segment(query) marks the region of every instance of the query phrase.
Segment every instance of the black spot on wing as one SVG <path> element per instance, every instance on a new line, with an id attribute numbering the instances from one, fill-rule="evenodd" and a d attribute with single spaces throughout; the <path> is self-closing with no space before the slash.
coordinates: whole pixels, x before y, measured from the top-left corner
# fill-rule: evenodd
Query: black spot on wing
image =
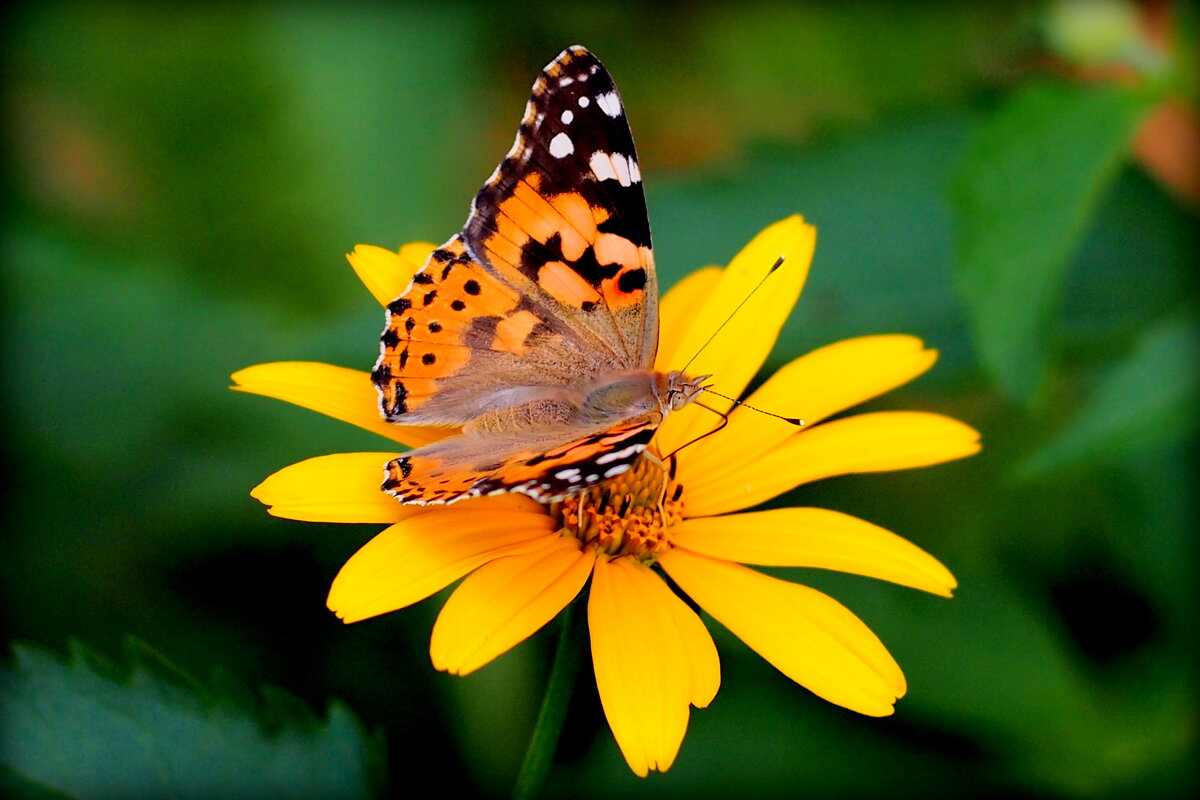
<path id="1" fill-rule="evenodd" d="M 570 263 L 572 268 L 576 272 L 594 287 L 598 287 L 603 280 L 615 276 L 620 268 L 620 264 L 600 264 L 596 258 L 593 247 L 588 246 L 577 260 Z"/>
<path id="2" fill-rule="evenodd" d="M 618 289 L 623 292 L 628 293 L 641 289 L 645 286 L 646 280 L 646 273 L 644 269 L 639 268 L 623 273 L 617 282 Z"/>
<path id="3" fill-rule="evenodd" d="M 538 271 L 547 263 L 555 261 L 565 261 L 561 245 L 562 238 L 560 233 L 553 233 L 545 243 L 531 237 L 522 248 L 522 252 L 520 268 L 521 272 L 530 278 L 536 280 Z"/>
<path id="4" fill-rule="evenodd" d="M 607 199 L 607 205 L 614 213 L 597 227 L 600 232 L 617 234 L 629 240 L 639 247 L 653 247 L 648 220 L 648 213 L 643 191 L 640 183 L 623 186 L 618 182 L 610 180 L 604 182 L 605 195 Z"/>

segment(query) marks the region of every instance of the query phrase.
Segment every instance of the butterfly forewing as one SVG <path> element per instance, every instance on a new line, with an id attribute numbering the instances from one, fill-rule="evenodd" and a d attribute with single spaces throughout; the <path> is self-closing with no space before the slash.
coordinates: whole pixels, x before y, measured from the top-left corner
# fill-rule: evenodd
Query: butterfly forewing
<path id="1" fill-rule="evenodd" d="M 464 234 L 468 248 L 487 266 L 568 318 L 613 354 L 618 365 L 630 370 L 652 365 L 657 343 L 657 286 L 648 219 L 639 166 L 624 107 L 608 72 L 588 50 L 569 47 L 536 80 L 514 146 L 476 197 Z"/>

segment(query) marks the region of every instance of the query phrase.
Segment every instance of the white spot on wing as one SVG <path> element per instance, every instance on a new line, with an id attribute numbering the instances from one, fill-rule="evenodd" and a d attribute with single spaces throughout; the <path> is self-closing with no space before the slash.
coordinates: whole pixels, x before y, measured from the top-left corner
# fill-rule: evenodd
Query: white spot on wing
<path id="1" fill-rule="evenodd" d="M 563 111 L 560 118 L 563 124 L 569 124 L 573 121 L 574 115 L 572 110 L 568 109 Z"/>
<path id="2" fill-rule="evenodd" d="M 558 133 L 551 141 L 549 145 L 549 151 L 551 155 L 557 158 L 562 158 L 574 152 L 574 146 L 572 141 L 566 133 Z"/>
<path id="3" fill-rule="evenodd" d="M 617 174 L 617 178 L 622 186 L 628 186 L 632 184 L 632 179 L 627 159 L 623 154 L 612 154 L 611 159 Z"/>
<path id="4" fill-rule="evenodd" d="M 634 444 L 624 449 L 608 453 L 596 459 L 596 464 L 606 464 L 620 459 L 624 459 L 642 452 L 645 448 L 645 444 Z"/>
<path id="5" fill-rule="evenodd" d="M 564 87 L 574 83 L 574 79 L 568 76 L 564 76 L 559 79 L 559 86 Z"/>
<path id="6" fill-rule="evenodd" d="M 609 154 L 602 151 L 595 151 L 590 158 L 589 162 L 592 172 L 598 180 L 617 180 L 623 187 L 640 182 L 641 177 L 639 168 L 635 159 L 621 154 Z"/>
<path id="7" fill-rule="evenodd" d="M 607 153 L 600 151 L 595 151 L 589 160 L 589 164 L 594 175 L 599 180 L 618 179 L 612 162 Z"/>
<path id="8" fill-rule="evenodd" d="M 578 103 L 581 108 L 587 108 L 590 104 L 590 98 L 586 96 L 582 96 L 578 98 Z"/>
<path id="9" fill-rule="evenodd" d="M 555 477 L 564 480 L 575 482 L 579 480 L 582 471 L 578 468 L 571 468 L 558 471 L 555 473 Z M 549 488 L 548 485 L 544 485 L 544 488 Z"/>
<path id="10" fill-rule="evenodd" d="M 599 95 L 596 99 L 599 106 L 607 116 L 614 118 L 618 117 L 622 112 L 620 100 L 615 92 L 610 92 Z"/>

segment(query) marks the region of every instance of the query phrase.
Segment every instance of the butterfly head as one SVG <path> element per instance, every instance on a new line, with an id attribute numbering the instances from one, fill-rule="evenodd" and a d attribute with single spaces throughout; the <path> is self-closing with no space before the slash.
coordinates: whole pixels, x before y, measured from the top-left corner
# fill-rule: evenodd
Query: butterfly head
<path id="1" fill-rule="evenodd" d="M 712 375 L 704 375 L 692 378 L 679 371 L 674 371 L 660 376 L 660 382 L 664 385 L 660 393 L 664 413 L 678 410 L 690 403 L 704 390 L 704 382 Z"/>

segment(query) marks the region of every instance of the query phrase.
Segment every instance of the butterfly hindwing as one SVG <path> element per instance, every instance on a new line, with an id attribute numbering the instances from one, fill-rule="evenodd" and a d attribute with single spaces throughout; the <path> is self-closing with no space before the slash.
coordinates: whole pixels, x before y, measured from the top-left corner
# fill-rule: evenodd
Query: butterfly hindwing
<path id="1" fill-rule="evenodd" d="M 625 472 L 645 450 L 658 425 L 659 415 L 647 415 L 615 426 L 590 430 L 549 429 L 533 439 L 463 435 L 430 445 L 395 459 L 387 465 L 383 488 L 406 504 L 444 504 L 475 496 L 513 492 L 524 493 L 541 502 L 553 502 Z"/>

